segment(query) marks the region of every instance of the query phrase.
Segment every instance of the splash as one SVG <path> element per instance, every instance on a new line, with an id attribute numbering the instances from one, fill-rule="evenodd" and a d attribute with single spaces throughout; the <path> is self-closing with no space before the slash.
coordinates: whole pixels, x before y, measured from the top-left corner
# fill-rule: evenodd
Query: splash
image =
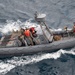
<path id="1" fill-rule="evenodd" d="M 15 22 L 11 20 L 12 21 L 6 21 L 8 22 L 4 25 L 2 26 L 4 27 L 0 28 L 1 32 L 4 34 L 6 34 L 13 31 L 13 30 L 17 31 L 15 30 L 19 30 L 20 27 L 19 24 L 20 21 Z"/>
<path id="2" fill-rule="evenodd" d="M 14 31 L 20 30 L 20 28 L 26 29 L 25 28 L 35 27 L 35 28 L 37 32 L 37 34 L 42 34 L 42 31 L 40 25 L 38 24 L 31 18 L 31 19 L 24 21 L 26 22 L 22 22 L 19 20 L 15 21 L 11 20 L 7 20 L 7 22 L 3 25 L 0 27 L 0 32 L 4 34 L 9 34 L 10 31 L 11 33 L 14 29 Z M 62 28 L 55 29 L 53 28 L 49 30 L 54 31 L 62 31 Z M 69 30 L 71 30 L 70 28 Z M 44 26 L 44 28 L 45 28 L 45 27 Z"/>
<path id="3" fill-rule="evenodd" d="M 54 59 L 55 60 L 61 57 L 61 55 L 67 53 L 65 54 L 70 54 L 75 55 L 75 48 L 69 51 L 63 50 L 62 49 L 56 52 L 52 53 L 39 54 L 31 56 L 25 56 L 17 57 L 13 57 L 13 58 L 9 60 L 9 59 L 4 62 L 5 61 L 1 61 L 0 66 L 0 74 L 4 74 L 11 70 L 12 69 L 18 66 L 22 66 L 21 65 L 23 66 L 24 65 L 36 63 L 46 59 Z"/>
<path id="4" fill-rule="evenodd" d="M 7 23 L 6 23 L 0 28 L 0 32 L 2 32 L 4 34 L 9 34 L 7 33 L 14 31 L 12 30 L 16 31 L 21 29 L 19 28 L 23 28 L 23 29 L 27 28 L 34 27 L 38 30 L 39 29 L 39 25 L 36 23 L 30 21 L 33 19 L 30 19 L 24 22 L 19 21 L 21 20 L 14 21 L 10 20 L 11 21 L 7 21 Z"/>

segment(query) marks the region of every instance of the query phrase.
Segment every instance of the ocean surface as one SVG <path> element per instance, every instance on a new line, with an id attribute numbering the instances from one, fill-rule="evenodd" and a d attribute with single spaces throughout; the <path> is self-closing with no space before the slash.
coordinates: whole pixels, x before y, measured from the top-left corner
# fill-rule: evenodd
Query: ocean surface
<path id="1" fill-rule="evenodd" d="M 37 24 L 30 22 L 34 17 L 34 14 L 37 10 L 37 12 L 46 14 L 46 19 L 45 19 L 48 26 L 52 28 L 58 28 L 60 29 L 65 27 L 63 26 L 68 26 L 68 28 L 72 28 L 73 26 L 73 22 L 75 22 L 75 0 L 0 0 L 0 33 L 3 34 L 9 34 L 13 29 L 17 30 L 21 27 L 25 27 L 31 25 L 37 25 Z M 8 59 L 9 58 L 4 59 L 0 59 L 0 75 L 75 75 L 75 48 L 70 48 L 72 49 L 61 49 L 56 52 L 50 53 L 42 53 L 31 55 L 17 57 L 13 57 Z"/>

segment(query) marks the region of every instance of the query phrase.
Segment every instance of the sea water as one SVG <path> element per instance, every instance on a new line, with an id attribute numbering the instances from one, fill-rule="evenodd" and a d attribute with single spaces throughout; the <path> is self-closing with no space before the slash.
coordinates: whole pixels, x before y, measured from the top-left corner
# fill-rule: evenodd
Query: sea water
<path id="1" fill-rule="evenodd" d="M 73 24 L 74 21 L 75 23 L 75 1 L 73 0 L 0 0 L 0 33 L 1 33 L 0 35 L 6 34 L 10 34 L 13 30 L 14 29 L 16 31 L 20 29 L 21 27 L 26 28 L 24 27 L 36 26 L 37 33 L 39 34 L 41 34 L 41 30 L 39 26 L 35 23 L 30 22 L 34 17 L 34 13 L 37 11 L 41 13 L 43 13 L 47 15 L 46 20 L 47 25 L 51 28 L 55 30 L 54 28 L 58 28 L 56 29 L 60 30 L 64 28 L 64 26 L 68 26 L 68 28 L 72 28 Z M 4 59 L 0 59 L 0 75 L 75 75 L 75 48 L 70 48 L 72 49 L 61 49 L 56 52 L 50 53 L 42 53 L 31 55 L 17 57 L 13 57 L 8 59 L 9 58 Z M 40 30 L 40 33 L 39 32 Z"/>
<path id="2" fill-rule="evenodd" d="M 4 59 L 0 60 L 0 74 L 3 75 L 64 75 L 62 74 L 67 75 L 74 75 L 75 73 L 75 66 L 74 68 L 75 62 L 75 50 L 74 48 L 72 49 L 67 51 L 67 50 L 60 49 L 59 51 L 51 53 L 47 53 L 41 54 L 43 53 L 39 54 L 36 54 L 28 56 L 13 57 L 9 59 Z"/>

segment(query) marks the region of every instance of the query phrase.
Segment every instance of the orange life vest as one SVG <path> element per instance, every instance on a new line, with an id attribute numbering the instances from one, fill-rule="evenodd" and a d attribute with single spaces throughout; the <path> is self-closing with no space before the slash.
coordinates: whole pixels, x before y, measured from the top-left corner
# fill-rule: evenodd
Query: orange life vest
<path id="1" fill-rule="evenodd" d="M 25 29 L 24 34 L 26 37 L 30 37 L 30 30 L 26 30 Z"/>

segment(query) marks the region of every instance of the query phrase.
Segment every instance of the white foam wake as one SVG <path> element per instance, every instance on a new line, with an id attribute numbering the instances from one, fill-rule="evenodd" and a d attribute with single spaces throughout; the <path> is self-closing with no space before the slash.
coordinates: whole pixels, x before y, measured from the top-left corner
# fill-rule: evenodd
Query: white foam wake
<path id="1" fill-rule="evenodd" d="M 61 54 L 66 54 L 64 53 L 75 55 L 75 49 L 73 49 L 69 51 L 63 50 L 62 49 L 58 51 L 53 53 L 37 54 L 39 55 L 28 56 L 14 57 L 12 59 L 8 60 L 5 61 L 7 62 L 1 61 L 0 66 L 0 74 L 5 74 L 6 73 L 17 66 L 23 65 L 36 63 L 45 59 L 55 59 L 55 60 L 61 57 Z"/>
<path id="2" fill-rule="evenodd" d="M 4 75 L 5 74 L 13 68 L 16 67 L 14 65 L 7 63 L 1 62 L 0 65 L 0 75 Z"/>

